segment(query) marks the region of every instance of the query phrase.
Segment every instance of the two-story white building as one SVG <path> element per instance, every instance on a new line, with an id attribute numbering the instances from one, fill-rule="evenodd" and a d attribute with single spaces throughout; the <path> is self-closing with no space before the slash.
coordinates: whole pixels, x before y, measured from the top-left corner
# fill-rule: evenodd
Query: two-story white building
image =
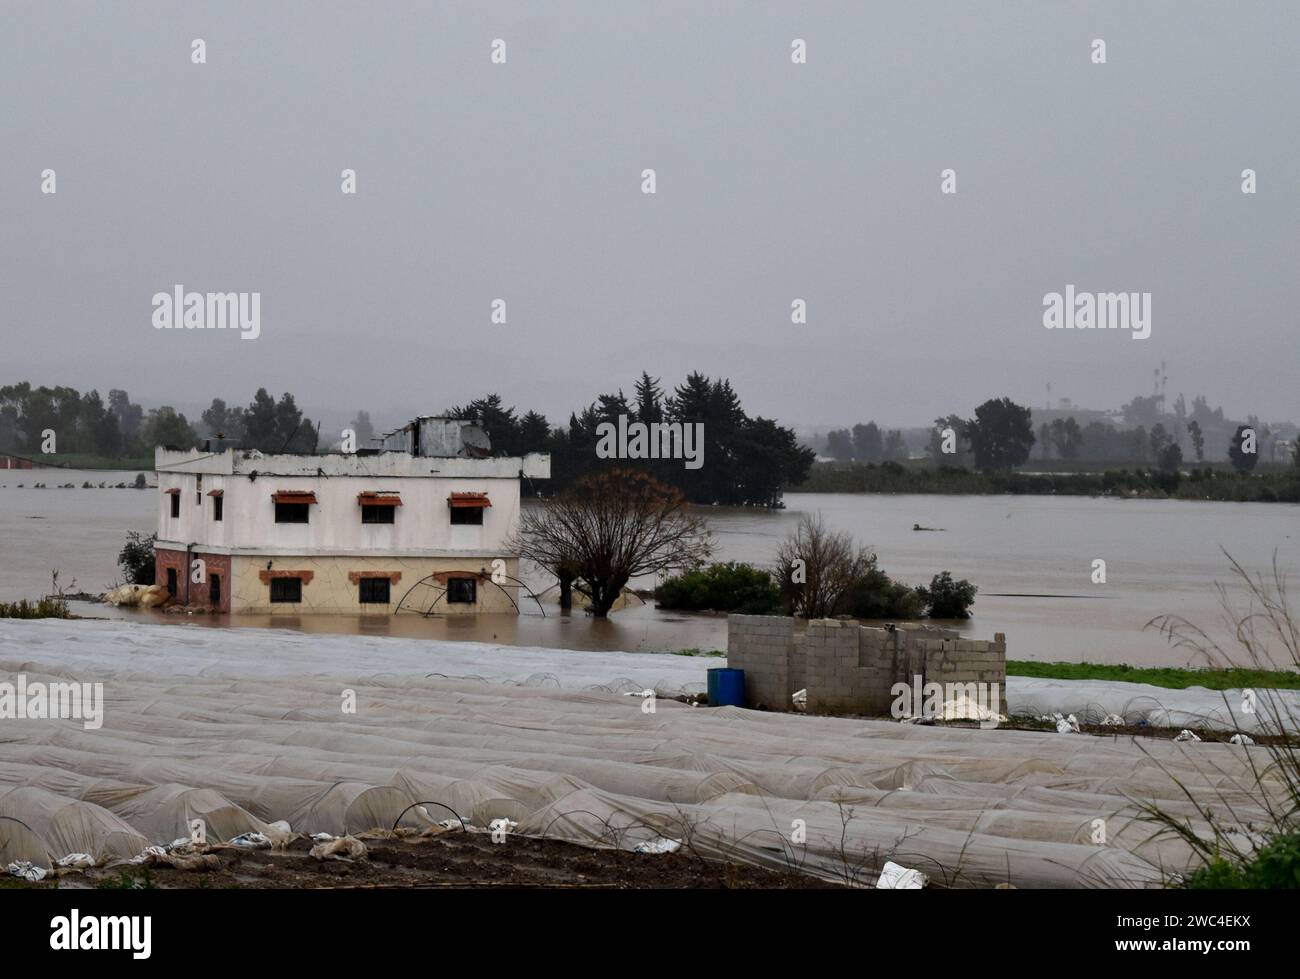
<path id="1" fill-rule="evenodd" d="M 356 613 L 393 611 L 414 583 L 426 582 L 415 606 L 441 614 L 517 611 L 518 559 L 505 548 L 518 525 L 521 478 L 550 478 L 550 456 L 490 457 L 486 434 L 473 422 L 426 416 L 385 437 L 380 451 L 310 455 L 265 454 L 253 450 L 155 449 L 160 501 L 155 577 L 183 604 L 209 606 L 218 611 L 276 613 Z"/>

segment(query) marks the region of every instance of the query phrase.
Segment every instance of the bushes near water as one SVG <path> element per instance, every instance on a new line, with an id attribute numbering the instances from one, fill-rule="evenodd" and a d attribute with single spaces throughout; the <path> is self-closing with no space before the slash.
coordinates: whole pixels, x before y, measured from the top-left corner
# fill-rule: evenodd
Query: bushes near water
<path id="1" fill-rule="evenodd" d="M 730 612 L 758 615 L 789 614 L 776 581 L 768 571 L 744 563 L 728 562 L 709 565 L 665 580 L 655 589 L 657 607 L 668 610 Z M 929 587 L 914 588 L 893 580 L 872 559 L 837 603 L 834 614 L 860 619 L 919 619 L 928 613 L 931 617 L 954 619 L 967 618 L 977 590 L 968 580 L 955 581 L 947 570 L 934 576 Z"/>
<path id="2" fill-rule="evenodd" d="M 969 617 L 969 609 L 973 602 L 978 588 L 967 580 L 954 581 L 950 573 L 946 570 L 932 578 L 929 588 L 918 588 L 917 592 L 929 610 L 929 615 L 934 618 L 949 619 L 964 619 Z"/>
<path id="3" fill-rule="evenodd" d="M 876 565 L 873 557 L 869 569 L 858 578 L 841 600 L 839 614 L 845 614 L 857 619 L 919 619 L 926 613 L 926 602 L 921 591 L 890 579 L 887 574 Z"/>
<path id="4" fill-rule="evenodd" d="M 695 611 L 721 611 L 760 615 L 780 614 L 782 608 L 780 595 L 775 582 L 767 571 L 743 563 L 727 562 L 709 565 L 666 580 L 657 587 L 655 595 L 657 604 L 664 609 Z"/>
<path id="5" fill-rule="evenodd" d="M 0 618 L 27 619 L 58 618 L 70 618 L 66 601 L 57 597 L 46 597 L 34 602 L 25 599 L 12 603 L 6 603 L 0 602 Z"/>
<path id="6" fill-rule="evenodd" d="M 52 574 L 52 593 L 34 602 L 25 599 L 12 603 L 0 602 L 0 618 L 27 619 L 60 618 L 71 618 L 67 603 L 66 593 L 60 584 L 60 574 L 56 569 Z M 75 591 L 76 583 L 74 578 L 71 588 Z"/>
<path id="7" fill-rule="evenodd" d="M 144 535 L 136 531 L 128 531 L 127 540 L 119 555 L 118 561 L 128 584 L 149 585 L 155 584 L 155 546 L 157 534 Z"/>

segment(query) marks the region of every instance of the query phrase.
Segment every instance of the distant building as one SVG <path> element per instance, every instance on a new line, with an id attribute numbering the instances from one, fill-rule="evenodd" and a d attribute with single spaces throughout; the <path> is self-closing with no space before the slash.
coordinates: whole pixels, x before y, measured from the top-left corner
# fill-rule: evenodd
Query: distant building
<path id="1" fill-rule="evenodd" d="M 1035 429 L 1044 424 L 1049 424 L 1058 419 L 1074 418 L 1081 429 L 1095 422 L 1121 429 L 1130 427 L 1125 423 L 1121 414 L 1113 411 L 1083 408 L 1076 405 L 1069 399 L 1059 399 L 1057 408 L 1031 408 L 1031 422 Z"/>
<path id="2" fill-rule="evenodd" d="M 154 451 L 160 498 L 155 577 L 183 604 L 208 605 L 218 611 L 298 614 L 391 612 L 416 582 L 429 582 L 421 604 L 440 614 L 517 611 L 518 559 L 504 548 L 519 523 L 520 478 L 550 478 L 550 456 L 491 457 L 487 434 L 471 421 L 425 416 L 381 438 L 382 448 L 351 454 L 270 454 L 228 447 L 182 450 L 160 447 Z"/>

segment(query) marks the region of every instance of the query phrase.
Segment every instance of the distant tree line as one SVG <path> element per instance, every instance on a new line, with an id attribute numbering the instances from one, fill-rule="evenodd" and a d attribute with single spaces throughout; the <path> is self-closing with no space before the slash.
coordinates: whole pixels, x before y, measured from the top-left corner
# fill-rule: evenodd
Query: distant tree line
<path id="1" fill-rule="evenodd" d="M 1180 395 L 1173 414 L 1160 415 L 1158 398 L 1136 398 L 1124 407 L 1124 419 L 1135 427 L 1121 428 L 1096 420 L 1082 427 L 1074 417 L 1058 417 L 1032 428 L 1032 410 L 1004 397 L 983 402 L 970 420 L 954 414 L 935 419 L 928 434 L 925 456 L 938 466 L 1001 473 L 1028 463 L 1035 452 L 1039 459 L 1138 464 L 1174 473 L 1193 460 L 1198 464 L 1206 461 L 1207 431 L 1212 432 L 1218 445 L 1226 445 L 1225 459 L 1241 472 L 1250 472 L 1262 457 L 1275 459 L 1278 433 L 1252 415 L 1244 425 L 1226 422 L 1221 408 L 1211 411 L 1203 397 L 1197 396 L 1189 413 Z M 874 422 L 828 432 L 824 450 L 838 463 L 885 464 L 909 459 L 901 431 L 890 431 L 884 438 Z M 1300 468 L 1300 438 L 1288 460 Z M 1249 433 L 1254 433 L 1252 452 Z"/>
<path id="2" fill-rule="evenodd" d="M 319 425 L 314 425 L 297 406 L 294 396 L 288 392 L 283 393 L 278 401 L 264 388 L 259 388 L 247 407 L 229 406 L 223 399 L 215 398 L 201 416 L 201 426 L 207 437 L 221 437 L 236 441 L 241 448 L 255 449 L 267 453 L 309 453 L 317 451 L 319 444 Z M 359 438 L 357 446 L 364 446 Z"/>
<path id="3" fill-rule="evenodd" d="M 35 387 L 25 382 L 0 388 L 0 450 L 32 456 L 41 452 L 47 431 L 54 432 L 56 453 L 87 453 L 109 458 L 135 458 L 152 455 L 155 446 L 193 447 L 204 437 L 226 436 L 243 446 L 267 452 L 314 452 L 318 443 L 317 428 L 303 414 L 288 391 L 277 401 L 262 387 L 246 407 L 230 407 L 219 397 L 202 414 L 196 425 L 169 405 L 144 411 L 124 390 L 110 390 L 106 403 L 96 389 L 83 394 L 70 387 Z"/>
<path id="4" fill-rule="evenodd" d="M 851 429 L 840 429 L 827 432 L 826 453 L 839 462 L 861 462 L 874 463 L 890 461 L 905 461 L 909 456 L 901 430 L 891 430 L 884 434 L 874 421 L 855 425 Z"/>
<path id="5" fill-rule="evenodd" d="M 642 371 L 630 398 L 621 391 L 601 394 L 583 410 L 571 414 L 567 424 L 552 426 L 544 415 L 531 410 L 520 416 L 495 393 L 446 411 L 449 416 L 477 420 L 488 433 L 494 452 L 510 456 L 543 451 L 551 454 L 552 479 L 548 492 L 563 490 L 584 476 L 619 469 L 641 471 L 680 491 L 688 501 L 701 504 L 778 506 L 784 487 L 806 480 L 816 453 L 800 445 L 794 432 L 770 419 L 747 414 L 729 380 L 692 373 L 669 394 L 659 380 Z M 686 469 L 681 460 L 600 459 L 597 455 L 598 427 L 605 422 L 617 425 L 620 414 L 630 422 L 702 424 L 704 441 L 703 465 L 698 469 Z"/>
<path id="6" fill-rule="evenodd" d="M 806 480 L 816 453 L 800 444 L 794 432 L 765 417 L 748 415 L 729 380 L 692 373 L 669 393 L 658 380 L 643 371 L 630 398 L 621 391 L 602 394 L 562 425 L 553 425 L 538 411 L 517 412 L 494 393 L 444 411 L 447 416 L 477 421 L 487 431 L 494 455 L 552 454 L 552 477 L 547 494 L 572 486 L 580 477 L 619 468 L 643 472 L 678 490 L 692 503 L 779 506 L 783 488 Z M 291 392 L 284 392 L 278 400 L 261 387 L 245 407 L 215 397 L 194 423 L 168 405 L 145 412 L 122 391 L 111 391 L 106 405 L 95 390 L 83 395 L 71 388 L 34 388 L 25 383 L 0 388 L 0 451 L 38 454 L 44 429 L 56 431 L 58 452 L 87 452 L 111 458 L 148 456 L 157 444 L 188 448 L 207 438 L 223 437 L 243 447 L 267 452 L 308 453 L 335 447 L 335 439 L 322 444 L 318 426 L 304 416 Z M 688 470 L 681 459 L 600 459 L 596 452 L 601 423 L 617 424 L 622 414 L 631 423 L 703 424 L 703 466 Z M 375 429 L 367 412 L 359 411 L 351 424 L 357 449 L 374 448 Z"/>
<path id="7" fill-rule="evenodd" d="M 46 442 L 45 432 L 54 433 L 54 451 L 58 453 L 89 453 L 114 458 L 145 455 L 151 438 L 172 434 L 177 422 L 186 427 L 184 419 L 169 408 L 156 409 L 147 414 L 122 390 L 110 390 L 106 403 L 96 389 L 83 394 L 70 386 L 34 387 L 28 382 L 0 387 L 0 451 L 32 455 L 40 453 Z"/>

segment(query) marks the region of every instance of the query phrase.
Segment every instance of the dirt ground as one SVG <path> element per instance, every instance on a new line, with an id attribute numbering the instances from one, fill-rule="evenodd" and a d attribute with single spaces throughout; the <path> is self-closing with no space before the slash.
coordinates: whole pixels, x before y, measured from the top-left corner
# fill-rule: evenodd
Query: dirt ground
<path id="1" fill-rule="evenodd" d="M 255 888 L 259 889 L 500 887 L 515 888 L 807 889 L 837 886 L 796 872 L 779 872 L 732 863 L 706 863 L 689 853 L 647 854 L 591 849 L 561 841 L 511 837 L 494 844 L 490 834 L 449 832 L 433 838 L 366 839 L 367 857 L 351 863 L 310 858 L 311 840 L 297 839 L 284 851 L 220 847 L 209 851 L 219 866 L 197 870 L 135 866 L 60 872 L 35 885 L 8 879 L 6 886 L 78 888 Z"/>

